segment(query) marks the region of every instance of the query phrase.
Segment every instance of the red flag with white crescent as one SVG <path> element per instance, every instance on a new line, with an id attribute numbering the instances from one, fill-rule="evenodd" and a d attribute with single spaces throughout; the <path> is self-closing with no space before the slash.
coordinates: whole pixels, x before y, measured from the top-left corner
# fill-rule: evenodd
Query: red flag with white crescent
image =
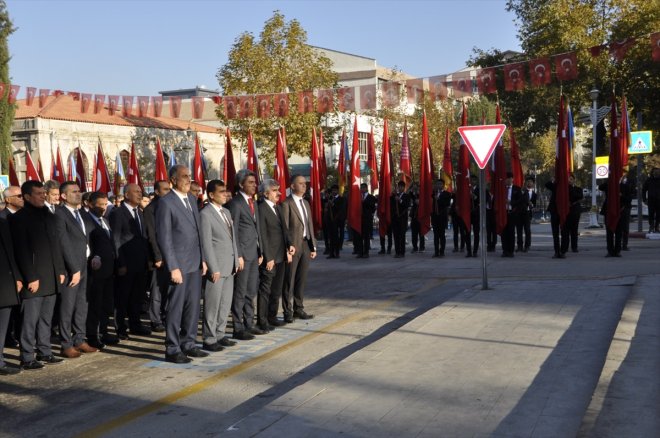
<path id="1" fill-rule="evenodd" d="M 152 96 L 151 99 L 152 105 L 152 109 L 153 117 L 161 117 L 162 111 L 163 101 L 163 97 L 161 96 Z"/>
<path id="2" fill-rule="evenodd" d="M 235 179 L 236 175 L 236 172 L 233 155 L 233 150 L 231 142 L 231 135 L 229 127 L 227 127 L 226 132 L 226 143 L 224 161 L 223 175 L 223 179 L 227 187 L 231 188 L 232 193 L 234 191 L 233 189 L 236 183 Z"/>
<path id="3" fill-rule="evenodd" d="M 493 93 L 497 91 L 496 83 L 495 70 L 494 68 L 485 68 L 477 71 L 477 86 L 480 94 L 488 94 Z"/>
<path id="4" fill-rule="evenodd" d="M 129 160 L 128 172 L 127 173 L 126 182 L 130 184 L 136 184 L 144 191 L 139 171 L 134 143 L 132 143 L 130 155 Z"/>
<path id="5" fill-rule="evenodd" d="M 423 79 L 408 79 L 405 83 L 407 99 L 407 102 L 411 104 L 417 104 L 423 101 L 424 95 L 424 86 Z"/>
<path id="6" fill-rule="evenodd" d="M 378 190 L 379 185 L 378 171 L 374 137 L 373 126 L 368 138 L 367 157 L 367 162 L 370 172 L 370 183 L 372 191 Z"/>
<path id="7" fill-rule="evenodd" d="M 279 93 L 274 96 L 274 100 L 275 112 L 277 117 L 288 117 L 289 113 L 289 95 L 286 93 Z"/>
<path id="8" fill-rule="evenodd" d="M 438 76 L 433 76 L 429 78 L 429 92 L 432 100 L 434 101 L 445 100 L 448 96 L 447 75 L 440 75 Z"/>
<path id="9" fill-rule="evenodd" d="M 362 198 L 360 190 L 361 177 L 360 174 L 359 147 L 359 138 L 357 126 L 357 116 L 354 121 L 353 138 L 353 144 L 350 171 L 350 187 L 348 203 L 348 226 L 358 233 L 361 233 L 362 217 Z"/>
<path id="10" fill-rule="evenodd" d="M 472 95 L 472 81 L 469 72 L 458 72 L 452 74 L 452 86 L 455 98 L 458 98 Z"/>
<path id="11" fill-rule="evenodd" d="M 156 181 L 168 181 L 168 175 L 167 168 L 165 162 L 163 153 L 159 138 L 156 138 L 156 159 L 154 179 L 156 183 Z"/>
<path id="12" fill-rule="evenodd" d="M 87 113 L 88 110 L 92 99 L 92 94 L 88 93 L 81 93 L 80 102 L 80 109 L 82 113 Z"/>
<path id="13" fill-rule="evenodd" d="M 516 63 L 514 64 L 508 64 L 504 66 L 505 90 L 508 91 L 519 91 L 525 89 L 524 68 L 524 63 Z"/>
<path id="14" fill-rule="evenodd" d="M 400 84 L 398 82 L 390 81 L 380 82 L 381 94 L 383 107 L 388 108 L 393 108 L 399 106 L 400 102 L 400 96 L 399 92 L 400 88 Z"/>
<path id="15" fill-rule="evenodd" d="M 76 150 L 76 164 L 75 162 L 76 175 L 75 180 L 78 184 L 81 191 L 83 192 L 87 191 L 87 181 L 86 179 L 87 175 L 84 168 L 84 161 L 80 145 Z"/>
<path id="16" fill-rule="evenodd" d="M 333 94 L 333 89 L 323 89 L 318 91 L 317 104 L 317 113 L 325 113 L 332 112 L 334 107 Z"/>
<path id="17" fill-rule="evenodd" d="M 555 65 L 555 69 L 557 77 L 560 81 L 564 81 L 573 80 L 578 77 L 577 60 L 576 52 L 571 52 L 554 56 Z"/>
<path id="18" fill-rule="evenodd" d="M 313 130 L 311 144 L 310 180 L 311 210 L 311 214 L 314 231 L 317 235 L 322 230 L 322 213 L 321 186 L 320 163 L 320 155 L 318 151 L 318 147 L 315 128 Z"/>
<path id="19" fill-rule="evenodd" d="M 391 201 L 390 196 L 392 192 L 392 167 L 390 146 L 389 141 L 388 122 L 385 118 L 383 129 L 383 137 L 381 161 L 380 173 L 379 190 L 377 212 L 379 220 L 379 235 L 384 238 L 391 223 L 391 214 L 390 216 Z"/>
<path id="20" fill-rule="evenodd" d="M 192 118 L 195 119 L 202 119 L 203 115 L 204 106 L 205 100 L 203 96 L 192 96 L 191 100 Z"/>
<path id="21" fill-rule="evenodd" d="M 551 68 L 549 58 L 540 58 L 528 62 L 528 66 L 530 78 L 530 82 L 532 86 L 537 87 L 546 85 L 551 82 Z"/>
<path id="22" fill-rule="evenodd" d="M 8 103 L 12 104 L 15 103 L 20 87 L 19 85 L 10 85 L 8 98 Z"/>
<path id="23" fill-rule="evenodd" d="M 110 116 L 114 115 L 117 110 L 119 100 L 119 96 L 115 95 L 109 95 L 108 98 L 108 112 Z"/>
<path id="24" fill-rule="evenodd" d="M 273 178 L 278 181 L 282 193 L 285 194 L 288 186 L 285 169 L 287 165 L 284 157 L 285 155 L 282 136 L 282 133 L 279 129 L 277 134 L 276 153 L 276 158 L 274 171 Z M 284 200 L 281 198 L 280 203 Z"/>
<path id="25" fill-rule="evenodd" d="M 39 107 L 42 108 L 46 103 L 51 90 L 48 89 L 39 89 Z M 0 99 L 2 95 L 0 91 Z"/>
<path id="26" fill-rule="evenodd" d="M 471 194 L 469 176 L 469 158 L 470 154 L 461 136 L 460 141 L 458 160 L 458 167 L 456 177 L 456 200 L 458 216 L 460 217 L 464 224 L 468 233 L 471 231 L 471 220 L 470 216 L 471 210 Z M 467 117 L 467 109 L 463 101 L 463 108 L 461 126 L 468 126 Z"/>
<path id="27" fill-rule="evenodd" d="M 37 170 L 31 157 L 30 151 L 26 149 L 26 154 L 25 158 L 26 162 L 26 181 L 41 181 Z"/>
<path id="28" fill-rule="evenodd" d="M 410 157 L 411 157 L 409 143 L 409 139 L 407 126 L 407 122 L 408 121 L 404 122 L 404 127 L 402 137 L 402 146 L 400 154 L 400 159 L 399 170 L 402 174 L 403 180 L 405 183 L 406 191 L 412 181 L 412 173 Z"/>
<path id="29" fill-rule="evenodd" d="M 256 100 L 257 116 L 260 118 L 269 118 L 271 113 L 271 95 L 257 95 Z"/>
<path id="30" fill-rule="evenodd" d="M 418 214 L 418 219 L 420 226 L 420 232 L 422 236 L 429 232 L 431 228 L 431 218 L 432 208 L 433 190 L 434 168 L 432 154 L 429 137 L 426 114 L 424 110 L 422 124 L 422 142 L 421 149 L 420 178 Z"/>
<path id="31" fill-rule="evenodd" d="M 495 216 L 496 234 L 501 235 L 506 227 L 508 221 L 507 204 L 507 190 L 505 186 L 506 183 L 507 173 L 504 147 L 501 138 L 496 147 L 494 154 L 494 165 L 495 163 L 494 181 L 491 185 L 491 190 L 493 197 L 493 209 Z M 499 103 L 496 108 L 496 124 L 501 124 L 501 116 Z"/>
<path id="32" fill-rule="evenodd" d="M 340 112 L 347 112 L 356 110 L 355 101 L 355 87 L 346 87 L 337 89 L 338 101 L 338 107 Z"/>
<path id="33" fill-rule="evenodd" d="M 257 182 L 257 186 L 260 182 L 260 173 L 258 161 L 256 148 L 256 144 L 252 135 L 251 130 L 248 130 L 246 145 L 247 153 L 247 169 L 255 173 Z"/>
<path id="34" fill-rule="evenodd" d="M 251 118 L 253 115 L 253 107 L 254 105 L 253 100 L 253 96 L 238 96 L 238 103 L 240 110 L 240 118 Z"/>
<path id="35" fill-rule="evenodd" d="M 377 91 L 375 85 L 364 85 L 359 87 L 360 89 L 360 109 L 365 110 L 375 110 L 377 101 Z"/>
<path id="36" fill-rule="evenodd" d="M 33 103 L 37 88 L 33 87 L 26 87 L 26 105 L 31 106 Z"/>
<path id="37" fill-rule="evenodd" d="M 97 148 L 95 168 L 93 188 L 94 191 L 99 191 L 107 194 L 111 192 L 112 188 L 109 175 L 109 171 L 107 165 L 105 161 L 105 157 L 100 139 L 99 140 Z"/>
<path id="38" fill-rule="evenodd" d="M 122 96 L 122 113 L 123 117 L 130 117 L 132 116 L 133 104 L 133 96 Z"/>
<path id="39" fill-rule="evenodd" d="M 15 168 L 14 161 L 12 157 L 11 156 L 9 157 L 8 170 L 9 182 L 11 186 L 15 186 L 20 187 L 20 185 Z"/>
<path id="40" fill-rule="evenodd" d="M 180 114 L 181 107 L 181 103 L 182 99 L 181 96 L 170 96 L 169 98 L 170 110 L 170 117 L 174 118 L 178 118 Z"/>
<path id="41" fill-rule="evenodd" d="M 205 177 L 204 162 L 203 164 L 201 149 L 198 136 L 195 133 L 195 148 L 192 173 L 192 178 L 201 188 L 201 194 L 205 193 L 206 186 Z"/>
<path id="42" fill-rule="evenodd" d="M 137 97 L 138 113 L 138 117 L 146 117 L 148 116 L 149 104 L 150 97 L 148 96 L 139 96 Z"/>
<path id="43" fill-rule="evenodd" d="M 94 105 L 93 110 L 94 114 L 98 114 L 103 108 L 105 101 L 105 95 L 99 94 L 95 94 L 94 97 Z"/>
<path id="44" fill-rule="evenodd" d="M 314 111 L 313 98 L 313 93 L 310 89 L 306 91 L 302 91 L 298 93 L 298 113 L 303 114 L 309 113 Z"/>

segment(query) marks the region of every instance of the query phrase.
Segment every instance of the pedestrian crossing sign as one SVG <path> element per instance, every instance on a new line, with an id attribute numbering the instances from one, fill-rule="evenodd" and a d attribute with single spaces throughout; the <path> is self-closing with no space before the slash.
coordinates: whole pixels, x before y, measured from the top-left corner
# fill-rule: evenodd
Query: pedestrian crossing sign
<path id="1" fill-rule="evenodd" d="M 640 154 L 651 153 L 653 145 L 652 142 L 652 131 L 634 131 L 630 133 L 630 141 L 628 149 L 628 154 Z"/>

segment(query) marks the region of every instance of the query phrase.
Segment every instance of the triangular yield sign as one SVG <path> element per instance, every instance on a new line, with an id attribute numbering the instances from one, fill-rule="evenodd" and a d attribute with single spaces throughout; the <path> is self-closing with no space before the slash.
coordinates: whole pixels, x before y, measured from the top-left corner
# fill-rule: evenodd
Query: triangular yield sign
<path id="1" fill-rule="evenodd" d="M 475 160 L 480 169 L 484 169 L 495 148 L 506 128 L 504 124 L 492 125 L 464 126 L 458 127 L 459 133 Z"/>

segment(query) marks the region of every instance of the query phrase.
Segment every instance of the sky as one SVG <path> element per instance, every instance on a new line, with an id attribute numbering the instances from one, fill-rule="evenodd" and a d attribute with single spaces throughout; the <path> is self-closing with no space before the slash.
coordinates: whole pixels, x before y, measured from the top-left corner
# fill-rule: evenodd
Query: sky
<path id="1" fill-rule="evenodd" d="M 156 95 L 160 91 L 205 86 L 210 89 L 219 89 L 216 73 L 225 62 L 234 40 L 245 31 L 258 35 L 275 10 L 281 11 L 287 20 L 296 19 L 307 32 L 308 44 L 376 59 L 380 66 L 397 68 L 411 75 L 422 77 L 451 73 L 464 67 L 475 46 L 482 49 L 520 50 L 513 14 L 505 11 L 505 0 L 428 0 L 424 1 L 366 0 L 284 0 L 278 1 L 256 0 L 112 0 L 7 0 L 7 8 L 16 30 L 9 38 L 11 83 L 21 85 L 21 97 L 26 86 L 110 95 Z"/>

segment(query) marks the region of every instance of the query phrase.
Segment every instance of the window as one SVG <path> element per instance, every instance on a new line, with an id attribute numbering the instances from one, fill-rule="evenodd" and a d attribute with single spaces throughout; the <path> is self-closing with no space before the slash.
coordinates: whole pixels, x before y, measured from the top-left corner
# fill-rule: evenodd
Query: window
<path id="1" fill-rule="evenodd" d="M 368 158 L 368 141 L 369 133 L 362 132 L 358 132 L 359 155 L 360 161 L 366 163 Z"/>

